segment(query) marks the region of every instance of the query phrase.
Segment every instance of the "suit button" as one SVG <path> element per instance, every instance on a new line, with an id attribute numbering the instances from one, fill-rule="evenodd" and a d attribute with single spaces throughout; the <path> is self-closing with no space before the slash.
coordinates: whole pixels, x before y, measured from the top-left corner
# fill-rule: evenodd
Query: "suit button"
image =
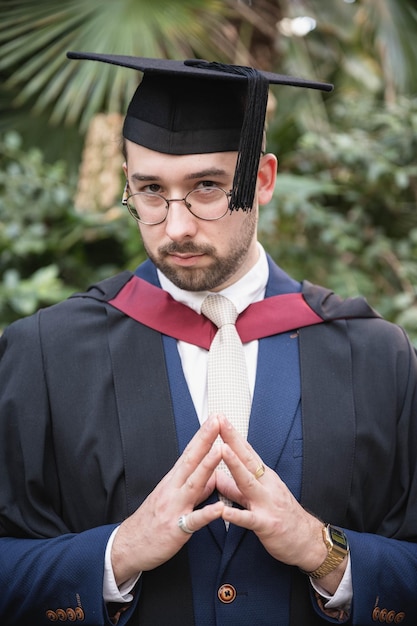
<path id="1" fill-rule="evenodd" d="M 230 603 L 234 601 L 236 597 L 236 590 L 232 585 L 228 584 L 223 584 L 218 590 L 218 597 L 222 603 Z"/>

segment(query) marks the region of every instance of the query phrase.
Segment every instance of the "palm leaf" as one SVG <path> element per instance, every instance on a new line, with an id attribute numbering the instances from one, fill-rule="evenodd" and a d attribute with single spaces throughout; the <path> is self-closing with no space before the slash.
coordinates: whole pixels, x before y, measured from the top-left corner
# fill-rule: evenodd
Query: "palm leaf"
<path id="1" fill-rule="evenodd" d="M 139 80 L 132 71 L 99 64 L 68 61 L 65 56 L 68 49 L 87 51 L 174 58 L 188 56 L 218 58 L 222 43 L 227 51 L 229 44 L 226 36 L 216 38 L 216 44 L 212 44 L 206 29 L 218 29 L 219 18 L 224 12 L 223 4 L 217 0 L 184 0 L 174 3 L 170 0 L 155 0 L 151 3 L 144 0 L 62 0 L 58 7 L 56 2 L 41 0 L 37 2 L 18 1 L 3 8 L 3 17 L 0 28 L 0 70 L 10 75 L 4 86 L 18 92 L 13 105 L 19 107 L 30 101 L 36 113 L 51 108 L 51 122 L 73 124 L 80 122 L 84 131 L 93 115 L 100 109 L 121 111 L 126 109 L 127 98 Z"/>

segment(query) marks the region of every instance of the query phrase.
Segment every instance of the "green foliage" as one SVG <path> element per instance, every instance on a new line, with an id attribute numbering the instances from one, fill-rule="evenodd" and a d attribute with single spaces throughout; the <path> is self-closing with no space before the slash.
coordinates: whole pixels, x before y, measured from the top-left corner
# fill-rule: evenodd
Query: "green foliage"
<path id="1" fill-rule="evenodd" d="M 47 110 L 53 123 L 79 125 L 85 131 L 94 115 L 104 108 L 110 111 L 125 111 L 138 81 L 138 73 L 106 64 L 69 62 L 65 55 L 68 50 L 123 54 L 150 57 L 186 58 L 195 56 L 198 49 L 201 58 L 217 56 L 219 47 L 229 49 L 230 43 L 225 35 L 217 33 L 220 16 L 226 11 L 220 0 L 184 0 L 174 3 L 170 0 L 117 0 L 62 0 L 58 3 L 54 0 L 15 0 L 2 7 L 2 19 L 0 23 L 0 71 L 6 74 L 6 88 L 15 90 L 14 107 L 29 102 L 35 114 Z"/>
<path id="2" fill-rule="evenodd" d="M 22 151 L 20 137 L 11 131 L 0 140 L 0 329 L 15 319 L 33 312 L 40 307 L 59 301 L 74 291 L 83 290 L 91 283 L 114 273 L 126 265 L 128 257 L 132 263 L 140 261 L 143 257 L 138 235 L 133 222 L 125 213 L 115 208 L 103 214 L 78 212 L 73 209 L 72 199 L 75 193 L 75 181 L 67 179 L 66 168 L 62 162 L 51 165 L 44 162 L 42 154 L 39 150 Z"/>
<path id="3" fill-rule="evenodd" d="M 332 113 L 333 126 L 329 133 L 304 133 L 292 154 L 287 156 L 279 174 L 274 201 L 261 212 L 262 239 L 274 257 L 291 275 L 330 287 L 343 296 L 365 295 L 373 306 L 385 317 L 404 326 L 417 344 L 417 164 L 415 158 L 417 151 L 417 99 L 401 99 L 395 106 L 378 109 L 369 99 L 338 103 Z"/>

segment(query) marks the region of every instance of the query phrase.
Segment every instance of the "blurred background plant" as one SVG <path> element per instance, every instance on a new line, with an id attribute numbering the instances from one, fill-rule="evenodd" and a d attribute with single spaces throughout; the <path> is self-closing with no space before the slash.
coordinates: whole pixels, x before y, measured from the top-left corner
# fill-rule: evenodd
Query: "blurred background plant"
<path id="1" fill-rule="evenodd" d="M 272 90 L 268 148 L 280 157 L 280 171 L 274 200 L 260 212 L 261 241 L 283 267 L 296 277 L 327 285 L 344 296 L 363 294 L 386 318 L 404 325 L 417 346 L 417 52 L 417 15 L 413 0 L 257 0 L 123 0 L 37 0 L 0 0 L 0 329 L 14 319 L 30 313 L 119 270 L 133 267 L 145 257 L 134 222 L 121 210 L 120 199 L 123 183 L 121 175 L 120 130 L 125 107 L 140 77 L 132 71 L 96 63 L 67 61 L 65 53 L 68 49 L 173 58 L 197 57 L 242 64 L 334 82 L 336 90 L 330 95 L 280 87 Z"/>
<path id="2" fill-rule="evenodd" d="M 77 180 L 75 176 L 68 177 L 68 169 L 63 161 L 46 163 L 39 148 L 23 148 L 21 137 L 14 131 L 8 131 L 0 141 L 0 273 L 2 277 L 0 284 L 0 320 L 3 325 L 17 318 L 31 313 L 38 308 L 55 302 L 67 296 L 72 292 L 114 273 L 126 263 L 127 258 L 133 259 L 137 254 L 137 232 L 130 228 L 130 220 L 121 207 L 116 206 L 105 211 L 80 211 L 73 208 Z"/>

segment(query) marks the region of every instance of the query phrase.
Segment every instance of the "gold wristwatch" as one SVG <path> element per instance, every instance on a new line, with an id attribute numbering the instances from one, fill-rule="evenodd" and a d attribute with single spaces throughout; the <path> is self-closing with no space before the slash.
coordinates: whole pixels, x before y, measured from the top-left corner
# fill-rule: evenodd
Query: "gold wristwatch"
<path id="1" fill-rule="evenodd" d="M 349 554 L 349 547 L 347 538 L 344 532 L 340 529 L 330 525 L 331 524 L 325 524 L 322 528 L 323 540 L 328 550 L 327 556 L 323 563 L 318 568 L 312 572 L 303 572 L 314 579 L 319 579 L 325 576 L 334 570 L 343 560 Z"/>

